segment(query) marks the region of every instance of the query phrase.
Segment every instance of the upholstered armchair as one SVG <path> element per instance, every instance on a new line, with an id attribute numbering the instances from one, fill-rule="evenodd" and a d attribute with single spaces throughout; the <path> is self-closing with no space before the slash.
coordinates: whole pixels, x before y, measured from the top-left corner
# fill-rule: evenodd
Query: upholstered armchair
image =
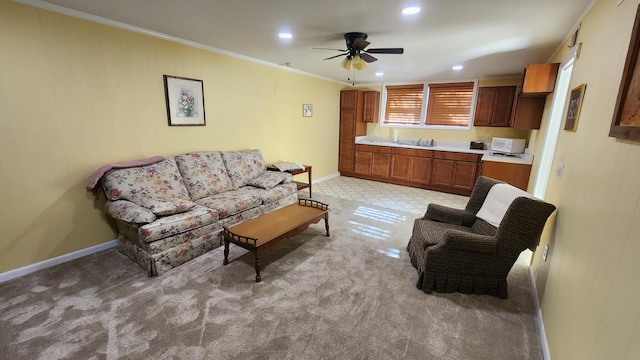
<path id="1" fill-rule="evenodd" d="M 528 248 L 535 251 L 547 219 L 555 211 L 555 206 L 533 197 L 529 194 L 508 184 L 481 175 L 477 180 L 468 203 L 464 209 L 457 209 L 435 204 L 429 204 L 425 216 L 415 220 L 412 235 L 407 248 L 412 264 L 418 271 L 419 278 L 416 286 L 427 293 L 436 292 L 455 292 L 493 295 L 502 298 L 507 298 L 507 275 L 521 252 Z"/>

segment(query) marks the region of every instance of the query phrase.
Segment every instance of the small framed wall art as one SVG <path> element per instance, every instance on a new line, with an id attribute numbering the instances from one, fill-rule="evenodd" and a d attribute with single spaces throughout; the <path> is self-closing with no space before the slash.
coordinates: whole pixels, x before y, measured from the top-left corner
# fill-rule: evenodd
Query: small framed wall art
<path id="1" fill-rule="evenodd" d="M 571 90 L 569 100 L 569 106 L 566 117 L 564 130 L 575 131 L 580 112 L 586 88 L 586 84 L 582 84 Z"/>
<path id="2" fill-rule="evenodd" d="M 163 75 L 164 81 L 166 102 L 168 121 L 168 126 L 206 126 L 203 88 L 203 81 L 199 80 L 186 78 L 167 75 Z"/>
<path id="3" fill-rule="evenodd" d="M 313 105 L 311 104 L 303 104 L 303 116 L 306 117 L 312 117 L 313 115 Z"/>

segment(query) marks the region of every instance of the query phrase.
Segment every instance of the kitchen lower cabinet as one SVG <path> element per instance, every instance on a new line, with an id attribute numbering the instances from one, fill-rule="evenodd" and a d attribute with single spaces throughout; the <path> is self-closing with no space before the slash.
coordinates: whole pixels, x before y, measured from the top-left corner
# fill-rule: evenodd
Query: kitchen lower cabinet
<path id="1" fill-rule="evenodd" d="M 483 161 L 482 164 L 481 175 L 489 177 L 494 179 L 503 181 L 521 189 L 527 191 L 532 166 L 529 164 L 523 164 L 492 161 Z"/>
<path id="2" fill-rule="evenodd" d="M 406 181 L 418 184 L 430 184 L 432 164 L 433 151 L 416 149 L 392 148 L 391 153 L 391 167 L 390 178 L 395 180 Z"/>
<path id="3" fill-rule="evenodd" d="M 383 178 L 388 178 L 390 165 L 391 151 L 389 147 L 364 145 L 356 144 L 355 147 L 355 173 L 358 174 L 371 176 L 375 176 Z"/>
<path id="4" fill-rule="evenodd" d="M 434 155 L 431 179 L 431 184 L 437 186 L 448 187 L 459 190 L 472 190 L 478 175 L 478 166 L 481 155 L 473 154 L 436 151 Z"/>

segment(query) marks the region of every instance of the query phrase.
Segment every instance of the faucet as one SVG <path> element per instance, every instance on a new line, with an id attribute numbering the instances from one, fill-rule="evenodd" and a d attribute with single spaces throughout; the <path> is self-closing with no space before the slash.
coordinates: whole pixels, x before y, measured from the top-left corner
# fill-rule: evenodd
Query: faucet
<path id="1" fill-rule="evenodd" d="M 416 146 L 420 146 L 420 141 L 421 143 L 422 138 L 421 138 L 417 141 Z"/>

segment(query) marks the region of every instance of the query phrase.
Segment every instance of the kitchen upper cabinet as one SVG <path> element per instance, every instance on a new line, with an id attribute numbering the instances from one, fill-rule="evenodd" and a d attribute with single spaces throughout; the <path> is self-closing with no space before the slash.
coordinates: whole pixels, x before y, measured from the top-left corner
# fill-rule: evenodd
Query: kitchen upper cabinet
<path id="1" fill-rule="evenodd" d="M 516 90 L 511 113 L 511 119 L 510 126 L 515 129 L 521 129 L 525 130 L 536 129 L 540 129 L 542 117 L 546 100 L 546 96 L 554 91 L 559 64 L 557 63 L 551 63 L 547 64 L 529 64 L 524 71 Z"/>
<path id="2" fill-rule="evenodd" d="M 399 148 L 391 148 L 391 171 L 389 177 L 396 180 L 409 182 L 419 184 L 426 185 L 430 183 L 431 175 L 433 151 L 426 150 Z"/>
<path id="3" fill-rule="evenodd" d="M 545 63 L 543 64 L 531 64 L 526 67 L 523 73 L 522 80 L 522 96 L 545 96 L 551 94 L 554 90 L 559 67 L 559 63 Z"/>
<path id="4" fill-rule="evenodd" d="M 380 96 L 380 92 L 376 91 L 363 91 L 363 116 L 362 121 L 368 123 L 378 123 L 379 106 Z"/>
<path id="5" fill-rule="evenodd" d="M 387 178 L 389 174 L 391 151 L 390 147 L 355 144 L 355 173 L 363 175 L 375 176 L 382 178 Z"/>
<path id="6" fill-rule="evenodd" d="M 358 90 L 342 90 L 340 97 L 340 116 L 339 139 L 339 148 L 338 171 L 346 173 L 353 173 L 354 168 L 355 136 L 366 136 L 366 124 L 361 121 L 363 114 L 363 92 Z"/>
<path id="7" fill-rule="evenodd" d="M 495 87 L 482 87 L 478 88 L 478 94 L 476 100 L 476 108 L 474 118 L 474 126 L 501 127 L 509 127 L 511 120 L 511 114 L 516 86 L 497 86 Z"/>

